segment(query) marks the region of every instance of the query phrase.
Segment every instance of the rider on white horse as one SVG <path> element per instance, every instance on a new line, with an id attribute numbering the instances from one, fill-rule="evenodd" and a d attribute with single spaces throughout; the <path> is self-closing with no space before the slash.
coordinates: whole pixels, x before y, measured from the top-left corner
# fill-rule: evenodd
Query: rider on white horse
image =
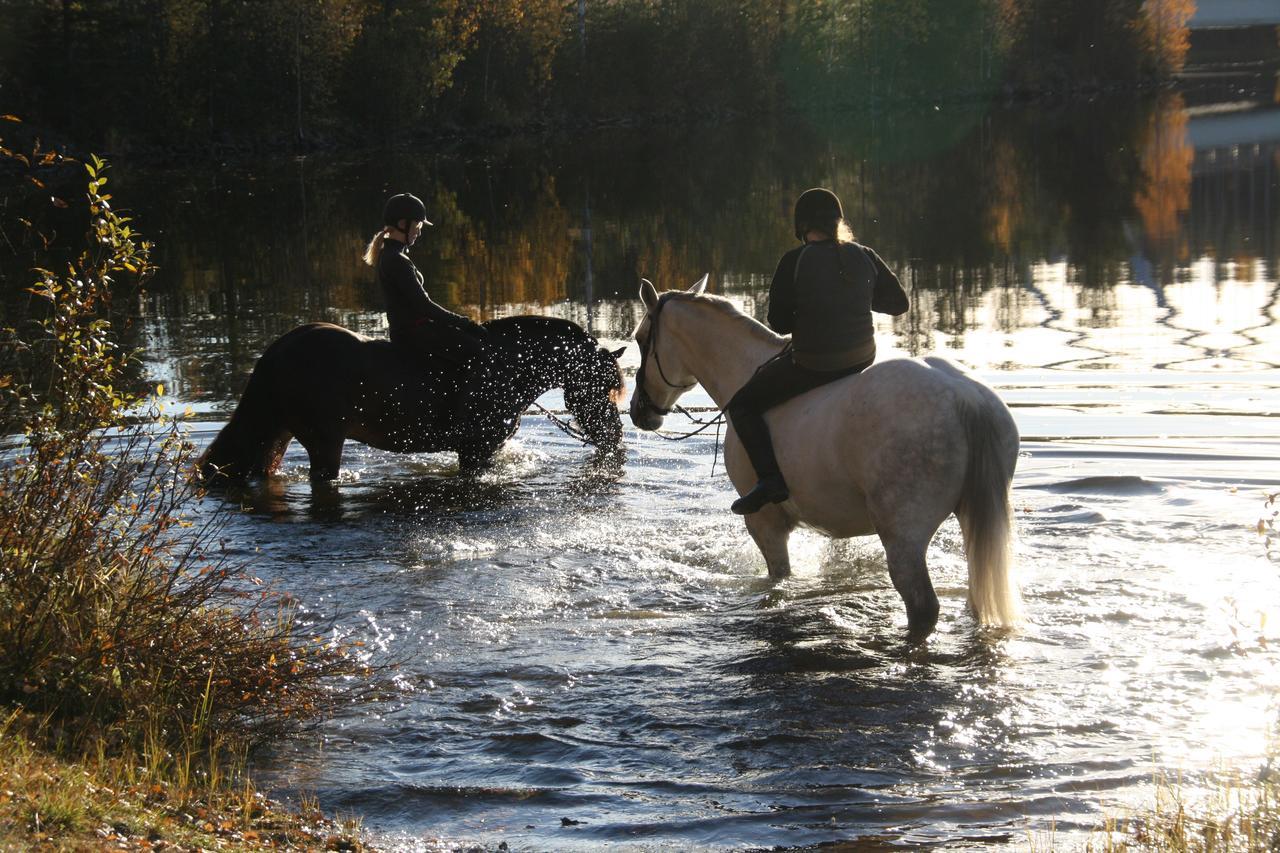
<path id="1" fill-rule="evenodd" d="M 802 193 L 795 205 L 795 236 L 805 244 L 786 253 L 779 262 L 770 287 L 768 325 L 779 334 L 792 334 L 791 345 L 775 358 L 765 363 L 731 400 L 726 410 L 759 479 L 755 487 L 732 504 L 732 512 L 744 515 L 755 513 L 768 504 L 786 501 L 790 493 L 776 459 L 764 412 L 794 397 L 842 377 L 861 372 L 875 361 L 875 346 L 871 311 L 900 316 L 910 305 L 897 277 L 874 251 L 853 241 L 838 197 L 829 189 L 815 188 Z"/>

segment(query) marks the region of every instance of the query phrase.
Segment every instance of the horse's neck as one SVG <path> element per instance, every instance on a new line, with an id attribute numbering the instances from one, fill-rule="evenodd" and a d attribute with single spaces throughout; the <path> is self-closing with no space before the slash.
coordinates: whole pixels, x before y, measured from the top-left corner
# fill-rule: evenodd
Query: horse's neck
<path id="1" fill-rule="evenodd" d="M 754 374 L 760 365 L 779 352 L 786 341 L 758 323 L 750 324 L 711 305 L 690 301 L 671 304 L 664 310 L 668 312 L 678 304 L 682 309 L 672 313 L 680 320 L 672 325 L 671 331 L 683 349 L 683 360 L 699 382 L 720 408 L 724 408 L 732 397 Z"/>
<path id="2" fill-rule="evenodd" d="M 577 341 L 564 337 L 550 336 L 531 340 L 521 350 L 514 364 L 508 366 L 512 392 L 521 399 L 511 399 L 511 405 L 519 405 L 522 410 L 539 397 L 552 389 L 562 387 L 566 380 L 567 372 L 566 366 L 562 363 L 566 353 L 571 351 Z"/>

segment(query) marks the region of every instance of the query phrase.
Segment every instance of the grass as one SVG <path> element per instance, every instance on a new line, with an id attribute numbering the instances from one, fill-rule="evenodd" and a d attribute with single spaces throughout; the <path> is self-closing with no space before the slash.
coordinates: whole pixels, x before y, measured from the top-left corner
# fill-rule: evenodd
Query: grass
<path id="1" fill-rule="evenodd" d="M 111 849 L 142 850 L 259 850 L 264 849 L 369 851 L 359 819 L 331 820 L 324 817 L 313 801 L 304 800 L 301 809 L 291 810 L 262 796 L 246 781 L 230 784 L 184 784 L 151 768 L 137 756 L 84 755 L 75 761 L 39 746 L 47 732 L 42 720 L 12 710 L 0 726 L 0 850 L 73 851 Z"/>
<path id="2" fill-rule="evenodd" d="M 1088 843 L 1087 848 L 1098 853 L 1127 853 L 1131 851 L 1172 851 L 1176 853 L 1260 853 L 1280 849 L 1280 776 L 1269 766 L 1254 774 L 1228 771 L 1217 774 L 1209 781 L 1213 787 L 1205 794 L 1189 795 L 1179 779 L 1158 778 L 1154 802 L 1151 808 L 1125 818 L 1110 818 Z"/>

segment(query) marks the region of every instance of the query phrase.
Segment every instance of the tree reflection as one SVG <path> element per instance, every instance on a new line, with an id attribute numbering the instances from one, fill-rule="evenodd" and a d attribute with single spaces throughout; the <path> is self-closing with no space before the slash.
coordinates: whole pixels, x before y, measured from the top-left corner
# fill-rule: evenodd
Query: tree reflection
<path id="1" fill-rule="evenodd" d="M 148 304 L 154 358 L 180 362 L 190 397 L 230 400 L 268 341 L 300 322 L 329 319 L 373 335 L 382 333 L 381 305 L 370 272 L 358 260 L 386 193 L 408 189 L 422 194 L 436 223 L 413 252 L 434 298 L 478 318 L 529 312 L 559 313 L 584 322 L 588 264 L 591 270 L 590 299 L 626 305 L 643 274 L 665 287 L 684 286 L 709 270 L 714 288 L 733 291 L 760 309 L 774 265 L 792 241 L 790 207 L 800 190 L 823 183 L 839 191 L 858 237 L 885 256 L 913 289 L 915 310 L 896 326 L 913 352 L 933 347 L 937 330 L 957 341 L 974 325 L 977 306 L 999 304 L 997 323 L 1010 328 L 1027 325 L 1029 269 L 1065 260 L 1072 282 L 1103 291 L 1144 275 L 1167 280 L 1179 266 L 1206 255 L 1241 264 L 1275 265 L 1280 227 L 1275 193 L 1277 142 L 1195 151 L 1190 144 L 1190 123 L 1179 95 L 1146 98 L 1023 109 L 968 107 L 899 114 L 872 111 L 818 127 L 806 121 L 721 125 L 636 134 L 614 131 L 538 147 L 430 157 L 400 153 L 374 165 L 299 160 L 239 173 L 150 175 L 119 168 L 118 183 L 131 188 L 139 221 L 161 223 L 158 290 Z M 1089 301 L 1094 325 L 1113 323 L 1114 307 L 1104 293 Z M 619 310 L 603 332 L 623 338 L 626 312 Z"/>
<path id="2" fill-rule="evenodd" d="M 1187 140 L 1187 118 L 1181 95 L 1172 95 L 1159 109 L 1152 112 L 1145 137 L 1140 144 L 1140 155 L 1144 184 L 1139 191 L 1135 203 L 1141 216 L 1146 238 L 1154 247 L 1171 249 L 1171 256 L 1183 262 L 1187 259 L 1189 248 L 1180 229 L 1179 217 L 1189 210 L 1194 151 Z"/>

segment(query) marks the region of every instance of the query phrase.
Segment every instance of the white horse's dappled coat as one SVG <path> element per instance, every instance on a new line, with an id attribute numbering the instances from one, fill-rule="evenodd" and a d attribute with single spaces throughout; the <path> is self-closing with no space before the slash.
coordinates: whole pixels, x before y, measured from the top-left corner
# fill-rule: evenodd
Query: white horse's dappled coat
<path id="1" fill-rule="evenodd" d="M 789 500 L 744 517 L 773 577 L 789 575 L 788 537 L 799 523 L 837 537 L 878 534 L 885 548 L 890 575 L 906 606 L 911 633 L 920 638 L 933 631 L 939 608 L 925 562 L 928 544 L 943 521 L 954 512 L 961 523 L 969 571 L 969 602 L 983 625 L 1012 625 L 1020 619 L 1020 600 L 1012 578 L 1010 485 L 1019 449 L 1018 430 L 1006 406 L 992 390 L 941 358 L 888 360 L 795 398 L 766 413 L 780 467 L 792 495 Z M 635 335 L 642 352 L 641 372 L 631 404 L 632 421 L 641 429 L 656 429 L 681 393 L 699 382 L 722 409 L 764 361 L 778 353 L 787 341 L 720 298 L 702 295 L 706 277 L 688 291 L 659 294 L 647 280 L 640 291 L 647 312 Z M 738 494 L 747 493 L 757 477 L 732 427 L 725 442 L 725 465 Z"/>

